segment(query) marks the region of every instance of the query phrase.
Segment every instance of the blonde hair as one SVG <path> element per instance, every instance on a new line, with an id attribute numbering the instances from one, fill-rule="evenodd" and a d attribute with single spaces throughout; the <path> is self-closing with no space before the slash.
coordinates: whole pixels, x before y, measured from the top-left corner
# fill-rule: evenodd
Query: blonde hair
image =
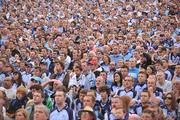
<path id="1" fill-rule="evenodd" d="M 25 119 L 23 120 L 28 120 L 28 116 L 27 111 L 23 108 L 21 108 L 16 111 L 15 116 L 16 116 L 18 112 L 21 112 L 23 115 Z"/>

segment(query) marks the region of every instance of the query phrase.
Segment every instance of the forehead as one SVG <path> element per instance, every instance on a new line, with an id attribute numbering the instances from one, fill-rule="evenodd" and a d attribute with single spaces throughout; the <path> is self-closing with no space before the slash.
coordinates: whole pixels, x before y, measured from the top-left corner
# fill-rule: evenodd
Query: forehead
<path id="1" fill-rule="evenodd" d="M 62 91 L 56 91 L 56 94 L 54 95 L 63 95 L 65 93 Z"/>

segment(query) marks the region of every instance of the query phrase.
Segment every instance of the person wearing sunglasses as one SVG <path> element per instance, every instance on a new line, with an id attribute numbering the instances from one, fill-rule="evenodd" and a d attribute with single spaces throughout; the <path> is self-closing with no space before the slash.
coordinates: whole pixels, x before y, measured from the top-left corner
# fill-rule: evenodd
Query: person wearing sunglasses
<path id="1" fill-rule="evenodd" d="M 176 107 L 175 102 L 176 104 L 174 96 L 172 92 L 167 92 L 169 93 L 166 93 L 164 97 L 164 101 L 165 105 L 163 107 L 163 112 L 165 113 L 165 117 L 168 119 L 172 118 L 175 119 L 176 119 L 177 115 L 176 114 Z"/>

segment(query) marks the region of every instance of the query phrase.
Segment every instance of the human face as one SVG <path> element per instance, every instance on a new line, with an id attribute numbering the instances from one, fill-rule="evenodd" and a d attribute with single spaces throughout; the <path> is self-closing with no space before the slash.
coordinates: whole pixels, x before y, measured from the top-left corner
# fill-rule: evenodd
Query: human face
<path id="1" fill-rule="evenodd" d="M 17 120 L 25 120 L 26 119 L 22 112 L 21 113 L 20 111 L 16 113 L 15 118 Z"/>
<path id="2" fill-rule="evenodd" d="M 85 94 L 80 93 L 79 96 L 80 101 L 83 101 Z"/>
<path id="3" fill-rule="evenodd" d="M 7 90 L 8 89 L 12 86 L 12 80 L 9 78 L 5 78 L 4 82 L 4 86 Z"/>
<path id="4" fill-rule="evenodd" d="M 36 107 L 34 113 L 34 120 L 48 120 L 48 117 L 46 115 L 44 110 Z"/>
<path id="5" fill-rule="evenodd" d="M 35 92 L 33 95 L 33 99 L 35 104 L 41 104 L 43 100 L 41 93 Z"/>
<path id="6" fill-rule="evenodd" d="M 148 92 L 142 92 L 141 95 L 141 102 L 143 103 L 147 103 L 149 101 L 149 97 Z"/>
<path id="7" fill-rule="evenodd" d="M 65 102 L 65 96 L 63 91 L 57 91 L 55 95 L 55 98 L 56 104 L 61 104 Z"/>
<path id="8" fill-rule="evenodd" d="M 172 97 L 169 93 L 167 96 L 166 94 L 165 100 L 164 98 L 165 101 L 166 106 L 167 105 L 171 105 L 172 103 Z"/>
<path id="9" fill-rule="evenodd" d="M 106 91 L 101 91 L 103 92 L 100 92 L 101 97 L 104 101 L 105 100 L 108 98 L 108 95 Z"/>
<path id="10" fill-rule="evenodd" d="M 152 74 L 153 71 L 152 70 L 150 67 L 147 67 L 146 73 L 149 75 Z"/>
<path id="11" fill-rule="evenodd" d="M 126 68 L 122 68 L 121 71 L 123 77 L 124 79 L 127 75 L 128 77 L 128 69 Z"/>
<path id="12" fill-rule="evenodd" d="M 16 93 L 16 97 L 20 100 L 24 97 L 22 93 Z"/>
<path id="13" fill-rule="evenodd" d="M 34 71 L 34 75 L 37 76 L 41 76 L 41 71 L 39 69 L 35 69 Z"/>
<path id="14" fill-rule="evenodd" d="M 80 76 L 81 72 L 81 70 L 79 68 L 75 67 L 74 66 L 74 71 L 76 75 L 76 76 Z"/>
<path id="15" fill-rule="evenodd" d="M 94 104 L 91 96 L 85 96 L 83 100 L 84 107 L 85 106 L 89 106 L 93 108 L 94 106 Z"/>
<path id="16" fill-rule="evenodd" d="M 107 76 L 106 72 L 101 72 L 100 75 L 101 76 L 105 79 L 107 78 Z"/>
<path id="17" fill-rule="evenodd" d="M 156 81 L 154 77 L 149 76 L 148 81 L 147 79 L 147 84 L 148 88 L 153 87 L 151 88 L 155 88 L 156 84 Z"/>
<path id="18" fill-rule="evenodd" d="M 133 58 L 131 59 L 130 60 L 130 64 L 129 64 L 131 68 L 134 68 L 136 65 L 136 60 L 137 59 Z"/>
<path id="19" fill-rule="evenodd" d="M 88 112 L 82 112 L 80 118 L 82 120 L 94 120 L 94 117 Z"/>
<path id="20" fill-rule="evenodd" d="M 62 70 L 62 68 L 60 64 L 58 63 L 56 63 L 55 66 L 55 68 L 57 72 L 61 72 Z"/>
<path id="21" fill-rule="evenodd" d="M 96 80 L 96 87 L 99 88 L 104 85 L 105 85 L 105 82 L 103 78 L 101 77 L 97 77 Z"/>
<path id="22" fill-rule="evenodd" d="M 120 83 L 120 78 L 119 74 L 116 73 L 114 76 L 114 81 L 118 83 L 119 81 Z"/>
<path id="23" fill-rule="evenodd" d="M 18 80 L 19 78 L 19 77 L 18 73 L 15 73 L 13 77 L 14 80 Z"/>
<path id="24" fill-rule="evenodd" d="M 111 103 L 112 108 L 118 109 L 119 108 L 123 108 L 123 102 L 118 98 L 112 98 Z"/>
<path id="25" fill-rule="evenodd" d="M 164 82 L 165 80 L 165 74 L 162 72 L 157 72 L 156 77 L 158 82 Z"/>
<path id="26" fill-rule="evenodd" d="M 140 84 L 145 82 L 146 78 L 144 74 L 138 74 L 138 81 Z"/>
<path id="27" fill-rule="evenodd" d="M 151 115 L 147 113 L 143 113 L 141 117 L 141 120 L 152 120 L 153 119 Z"/>
<path id="28" fill-rule="evenodd" d="M 124 80 L 124 87 L 128 89 L 132 88 L 133 82 L 132 78 L 130 77 L 126 77 Z"/>

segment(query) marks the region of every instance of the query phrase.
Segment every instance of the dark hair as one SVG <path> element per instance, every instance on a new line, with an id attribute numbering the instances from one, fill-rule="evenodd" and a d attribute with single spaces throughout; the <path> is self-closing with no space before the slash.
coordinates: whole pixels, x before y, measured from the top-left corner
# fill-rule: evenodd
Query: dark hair
<path id="1" fill-rule="evenodd" d="M 18 76 L 17 82 L 17 87 L 18 87 L 22 84 L 24 87 L 25 85 L 25 84 L 23 80 L 22 79 L 22 74 L 20 72 L 16 71 L 12 74 L 17 74 Z M 13 83 L 16 83 L 16 82 L 13 77 Z"/>
<path id="2" fill-rule="evenodd" d="M 110 89 L 106 86 L 101 86 L 99 89 L 100 94 L 102 92 L 106 92 L 108 95 L 109 97 L 110 93 Z"/>
<path id="3" fill-rule="evenodd" d="M 82 69 L 81 65 L 75 65 L 74 68 L 78 68 L 81 72 L 82 70 Z"/>
<path id="4" fill-rule="evenodd" d="M 156 73 L 156 67 L 155 69 L 154 65 L 149 65 L 146 67 L 150 67 L 152 71 L 152 74 L 155 75 Z M 147 68 L 146 69 L 147 71 Z"/>
<path id="5" fill-rule="evenodd" d="M 42 86 L 37 84 L 38 85 L 32 85 L 30 88 L 30 90 L 35 89 L 35 90 L 39 90 L 43 91 L 43 90 Z"/>
<path id="6" fill-rule="evenodd" d="M 60 61 L 56 61 L 55 64 L 60 64 L 60 65 L 64 70 L 65 66 L 64 63 Z"/>
<path id="7" fill-rule="evenodd" d="M 167 95 L 171 95 L 172 99 L 171 104 L 172 109 L 175 110 L 176 108 L 176 101 L 173 93 L 172 92 L 168 92 L 168 93 L 164 95 L 164 100 L 165 100 Z"/>
<path id="8" fill-rule="evenodd" d="M 120 68 L 126 68 L 129 72 L 129 67 L 126 65 L 124 65 Z"/>
<path id="9" fill-rule="evenodd" d="M 87 94 L 87 90 L 85 89 L 81 89 L 79 93 L 82 94 Z"/>
<path id="10" fill-rule="evenodd" d="M 141 93 L 144 92 L 148 93 L 149 98 L 151 96 L 150 92 L 146 89 L 144 89 L 144 91 L 143 89 Z"/>
<path id="11" fill-rule="evenodd" d="M 121 71 L 118 71 L 114 73 L 113 77 L 114 79 L 113 80 L 113 84 L 116 85 L 118 84 L 114 81 L 115 77 L 115 74 L 118 74 L 120 77 L 120 83 L 122 86 L 123 77 Z"/>
<path id="12" fill-rule="evenodd" d="M 153 112 L 150 110 L 146 109 L 142 111 L 144 112 L 142 113 L 145 113 L 150 114 L 153 119 L 155 116 Z"/>

